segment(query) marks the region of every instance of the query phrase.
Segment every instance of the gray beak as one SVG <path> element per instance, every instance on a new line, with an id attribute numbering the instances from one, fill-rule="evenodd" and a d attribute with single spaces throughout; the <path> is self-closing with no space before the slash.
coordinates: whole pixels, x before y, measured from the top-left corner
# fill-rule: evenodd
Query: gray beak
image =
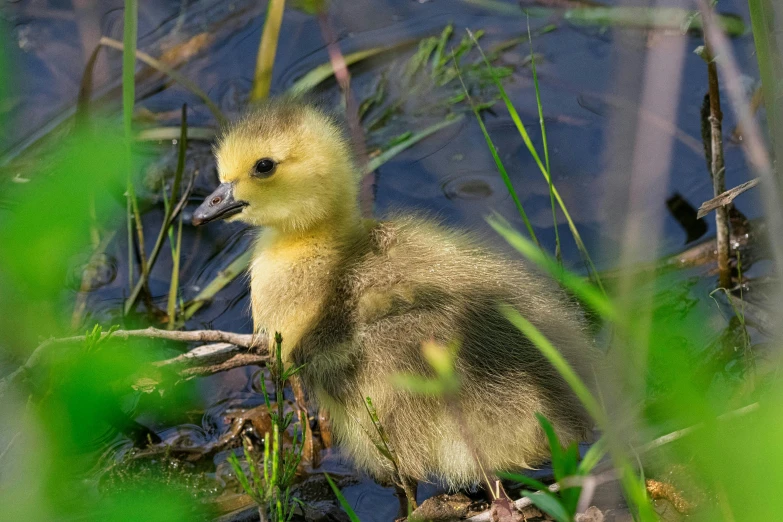
<path id="1" fill-rule="evenodd" d="M 236 201 L 233 196 L 233 189 L 234 187 L 232 183 L 221 183 L 213 193 L 209 195 L 199 207 L 193 212 L 192 223 L 195 227 L 219 219 L 223 219 L 241 212 L 247 203 L 243 201 Z"/>

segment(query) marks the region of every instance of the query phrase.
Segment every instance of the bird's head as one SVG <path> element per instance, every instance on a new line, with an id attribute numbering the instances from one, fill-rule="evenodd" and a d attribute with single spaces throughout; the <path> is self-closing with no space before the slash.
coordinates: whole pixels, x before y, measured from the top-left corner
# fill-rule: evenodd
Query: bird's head
<path id="1" fill-rule="evenodd" d="M 303 232 L 328 222 L 350 217 L 356 213 L 359 179 L 348 139 L 335 119 L 320 109 L 300 101 L 284 98 L 268 102 L 252 111 L 227 129 L 215 148 L 220 185 L 193 213 L 193 224 L 198 225 L 219 219 L 239 220 L 255 226 L 271 227 L 284 232 Z"/>

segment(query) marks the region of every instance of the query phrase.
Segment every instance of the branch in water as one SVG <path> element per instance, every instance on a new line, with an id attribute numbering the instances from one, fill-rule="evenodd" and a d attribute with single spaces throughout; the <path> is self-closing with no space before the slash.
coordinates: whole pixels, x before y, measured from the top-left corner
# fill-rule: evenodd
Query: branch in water
<path id="1" fill-rule="evenodd" d="M 267 352 L 266 339 L 249 334 L 241 334 L 216 330 L 170 331 L 150 327 L 145 329 L 133 330 L 118 330 L 100 335 L 102 340 L 108 337 L 124 340 L 138 338 L 159 339 L 184 342 L 221 343 L 196 348 L 187 353 L 168 360 L 159 362 L 155 366 L 182 365 L 183 369 L 177 371 L 184 377 L 209 374 L 248 364 L 261 364 L 267 360 Z M 45 341 L 38 346 L 22 366 L 0 381 L 0 397 L 4 394 L 5 390 L 23 377 L 28 371 L 37 366 L 47 350 L 56 345 L 84 342 L 88 336 L 83 335 L 63 338 L 52 338 Z M 242 353 L 239 348 L 252 349 L 251 352 Z"/>
<path id="2" fill-rule="evenodd" d="M 700 219 L 716 208 L 730 204 L 737 196 L 754 187 L 760 183 L 760 178 L 755 178 L 738 186 L 728 190 L 711 199 L 704 202 L 698 210 L 697 219 Z"/>

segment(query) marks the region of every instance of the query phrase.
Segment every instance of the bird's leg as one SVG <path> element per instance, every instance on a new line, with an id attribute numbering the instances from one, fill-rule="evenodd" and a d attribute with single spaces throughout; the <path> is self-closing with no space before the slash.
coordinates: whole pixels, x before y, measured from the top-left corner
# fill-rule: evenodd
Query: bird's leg
<path id="1" fill-rule="evenodd" d="M 329 448 L 333 446 L 333 441 L 330 418 L 327 410 L 320 408 L 318 412 L 318 422 L 321 439 L 325 448 Z"/>
<path id="2" fill-rule="evenodd" d="M 409 511 L 409 507 L 406 494 L 404 489 L 400 485 L 395 484 L 395 495 L 397 496 L 399 503 L 399 507 L 398 514 L 397 518 L 407 517 Z"/>
<path id="3" fill-rule="evenodd" d="M 504 499 L 511 500 L 510 497 L 505 490 L 499 478 L 493 474 L 489 476 L 484 484 L 483 488 L 489 502 L 491 503 L 498 499 Z"/>
<path id="4" fill-rule="evenodd" d="M 417 500 L 416 502 L 417 488 L 418 484 L 416 480 L 404 476 L 399 478 L 400 484 L 395 484 L 395 489 L 400 505 L 399 517 L 404 517 L 417 508 Z"/>
<path id="5" fill-rule="evenodd" d="M 300 413 L 300 418 L 303 424 L 303 459 L 313 467 L 318 467 L 319 463 L 319 456 L 315 450 L 312 432 L 309 425 L 309 413 L 307 406 L 307 402 L 301 380 L 298 375 L 293 375 L 289 380 L 295 398 L 295 402 Z M 308 423 L 305 427 L 304 423 Z"/>

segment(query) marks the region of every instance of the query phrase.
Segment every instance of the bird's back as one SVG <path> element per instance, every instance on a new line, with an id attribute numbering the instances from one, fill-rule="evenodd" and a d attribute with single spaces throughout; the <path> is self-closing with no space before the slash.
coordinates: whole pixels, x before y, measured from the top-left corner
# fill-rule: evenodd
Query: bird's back
<path id="1" fill-rule="evenodd" d="M 534 324 L 561 352 L 580 374 L 585 375 L 591 351 L 580 311 L 552 281 L 478 244 L 470 235 L 443 227 L 430 219 L 408 216 L 374 224 L 368 235 L 345 248 L 343 266 L 335 273 L 334 285 L 321 319 L 292 354 L 296 363 L 307 363 L 302 377 L 335 418 L 335 431 L 360 465 L 381 476 L 391 470 L 367 434 L 375 433 L 363 404 L 365 397 L 372 398 L 399 459 L 402 472 L 421 480 L 435 476 L 455 487 L 476 483 L 481 475 L 476 460 L 492 470 L 535 466 L 548 457 L 548 446 L 534 416 L 541 411 L 554 425 L 564 443 L 585 438 L 591 424 L 575 396 L 547 360 L 504 316 L 499 308 L 507 303 Z M 461 386 L 453 401 L 441 396 L 419 396 L 394 385 L 394 375 L 410 373 L 432 378 L 434 373 L 422 354 L 422 344 L 429 341 L 458 344 L 455 368 Z"/>

